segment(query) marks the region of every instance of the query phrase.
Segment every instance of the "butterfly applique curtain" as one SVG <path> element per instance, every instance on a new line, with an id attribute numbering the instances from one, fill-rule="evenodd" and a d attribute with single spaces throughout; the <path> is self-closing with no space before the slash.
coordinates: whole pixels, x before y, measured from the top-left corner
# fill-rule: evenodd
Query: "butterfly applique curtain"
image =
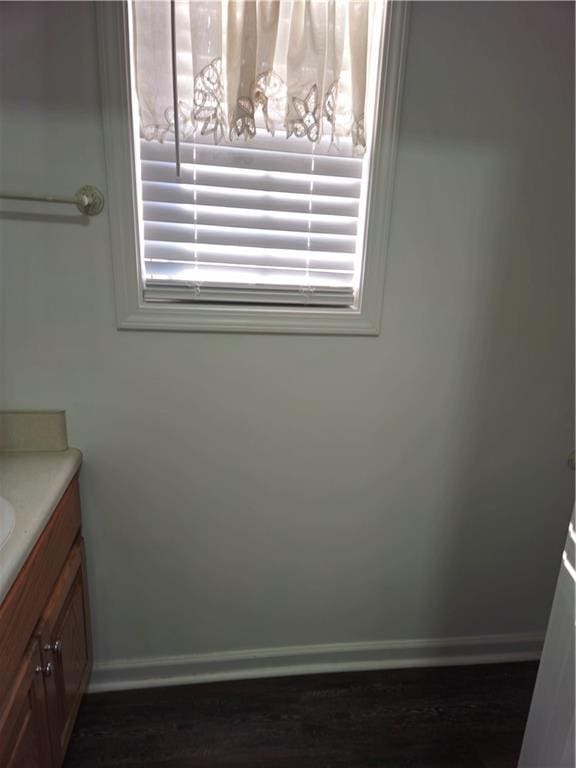
<path id="1" fill-rule="evenodd" d="M 141 136 L 149 140 L 173 139 L 176 127 L 179 141 L 191 140 L 197 134 L 212 136 L 216 143 L 253 139 L 259 132 L 305 139 L 315 143 L 327 136 L 337 145 L 339 137 L 348 136 L 356 154 L 361 154 L 365 147 L 364 124 L 370 22 L 374 3 L 384 0 L 193 0 L 134 0 L 132 5 L 134 61 Z"/>

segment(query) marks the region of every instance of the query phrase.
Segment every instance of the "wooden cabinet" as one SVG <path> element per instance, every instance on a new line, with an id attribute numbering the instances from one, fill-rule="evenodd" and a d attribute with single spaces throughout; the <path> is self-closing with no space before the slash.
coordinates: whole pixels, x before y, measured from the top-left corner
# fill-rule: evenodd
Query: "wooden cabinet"
<path id="1" fill-rule="evenodd" d="M 45 665 L 51 664 L 51 674 L 45 679 L 53 754 L 55 765 L 60 765 L 63 759 L 81 699 L 87 685 L 91 664 L 90 635 L 84 585 L 85 581 L 84 554 L 83 542 L 79 541 L 73 548 L 44 613 L 41 624 L 42 657 Z"/>
<path id="2" fill-rule="evenodd" d="M 7 683 L 0 691 L 0 768 L 61 768 L 82 696 L 87 686 L 92 664 L 91 639 L 87 596 L 84 545 L 80 532 L 79 500 L 76 478 L 62 499 L 22 570 L 0 608 L 0 654 L 5 646 L 6 654 L 0 657 L 0 684 Z M 20 648 L 19 661 L 14 662 Z"/>
<path id="3" fill-rule="evenodd" d="M 38 638 L 34 638 L 29 646 L 18 671 L 8 704 L 0 721 L 0 767 L 5 768 L 50 768 L 52 763 L 44 681 L 39 642 Z"/>

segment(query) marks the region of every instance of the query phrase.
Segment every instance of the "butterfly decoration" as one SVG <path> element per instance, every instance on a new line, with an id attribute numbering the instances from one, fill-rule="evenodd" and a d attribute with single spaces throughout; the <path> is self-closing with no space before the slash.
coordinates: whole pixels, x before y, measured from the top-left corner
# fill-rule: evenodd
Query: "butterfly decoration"
<path id="1" fill-rule="evenodd" d="M 243 97 L 237 100 L 237 112 L 230 129 L 230 138 L 234 132 L 237 137 L 244 135 L 246 139 L 254 137 L 256 133 L 255 119 L 254 114 L 254 105 L 251 99 Z"/>
<path id="2" fill-rule="evenodd" d="M 292 100 L 294 107 L 299 119 L 293 121 L 289 127 L 288 136 L 295 135 L 298 137 L 307 137 L 310 141 L 315 142 L 320 138 L 320 108 L 318 96 L 318 88 L 314 83 L 304 100 L 294 96 Z"/>
<path id="3" fill-rule="evenodd" d="M 269 70 L 258 75 L 254 87 L 254 104 L 261 107 L 266 129 L 273 136 L 275 132 L 275 125 L 271 113 L 276 116 L 285 114 L 286 108 L 286 85 L 282 79 L 273 71 Z"/>
<path id="4" fill-rule="evenodd" d="M 193 116 L 194 120 L 202 123 L 201 135 L 213 134 L 216 144 L 225 137 L 225 119 L 222 105 L 224 97 L 224 90 L 222 82 L 222 64 L 221 59 L 215 59 L 200 71 L 194 80 L 194 103 Z"/>

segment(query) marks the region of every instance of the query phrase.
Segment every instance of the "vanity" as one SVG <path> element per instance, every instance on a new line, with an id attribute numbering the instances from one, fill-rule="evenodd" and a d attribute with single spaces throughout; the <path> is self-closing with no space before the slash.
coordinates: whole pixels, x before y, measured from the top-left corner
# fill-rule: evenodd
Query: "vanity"
<path id="1" fill-rule="evenodd" d="M 0 768 L 59 768 L 63 761 L 80 703 L 88 683 L 92 662 L 84 545 L 82 536 L 78 477 L 81 461 L 81 452 L 66 445 L 64 414 L 56 412 L 46 419 L 39 415 L 6 416 L 0 413 L 0 585 Z M 35 418 L 44 424 L 29 428 Z M 19 430 L 13 423 L 24 421 L 24 428 Z"/>

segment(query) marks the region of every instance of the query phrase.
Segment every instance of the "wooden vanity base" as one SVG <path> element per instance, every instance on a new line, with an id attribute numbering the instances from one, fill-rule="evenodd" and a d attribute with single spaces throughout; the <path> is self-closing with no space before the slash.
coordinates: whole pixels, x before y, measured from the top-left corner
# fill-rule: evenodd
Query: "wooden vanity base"
<path id="1" fill-rule="evenodd" d="M 15 581 L 0 607 L 0 768 L 59 768 L 62 764 L 80 701 L 87 686 L 92 664 L 91 638 L 87 595 L 84 546 L 82 538 L 78 479 L 77 475 L 71 482 Z"/>

